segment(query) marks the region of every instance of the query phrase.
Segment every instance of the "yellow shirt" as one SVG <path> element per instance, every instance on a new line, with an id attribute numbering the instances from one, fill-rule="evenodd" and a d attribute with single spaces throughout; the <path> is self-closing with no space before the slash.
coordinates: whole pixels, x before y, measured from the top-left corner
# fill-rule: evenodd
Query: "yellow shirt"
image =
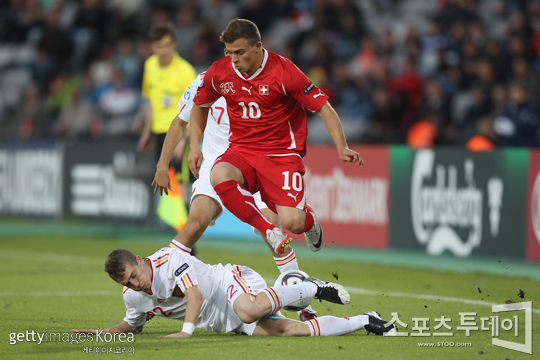
<path id="1" fill-rule="evenodd" d="M 161 68 L 159 62 L 157 55 L 150 56 L 146 61 L 144 67 L 142 94 L 143 98 L 149 99 L 152 109 L 152 126 L 151 131 L 156 134 L 162 134 L 167 132 L 171 123 L 177 114 L 177 104 L 182 94 L 190 85 L 195 78 L 197 74 L 193 66 L 181 57 L 175 51 L 172 62 L 165 68 Z"/>

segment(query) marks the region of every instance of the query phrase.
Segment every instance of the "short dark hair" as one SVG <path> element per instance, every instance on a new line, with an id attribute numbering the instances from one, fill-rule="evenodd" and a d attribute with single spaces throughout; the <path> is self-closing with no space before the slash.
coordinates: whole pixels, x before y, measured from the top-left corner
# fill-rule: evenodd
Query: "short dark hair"
<path id="1" fill-rule="evenodd" d="M 251 46 L 253 45 L 260 41 L 261 41 L 261 36 L 259 31 L 257 27 L 253 22 L 246 19 L 232 19 L 228 24 L 226 29 L 222 32 L 220 37 L 220 41 L 226 43 L 232 43 L 237 40 L 241 38 L 246 38 Z"/>
<path id="2" fill-rule="evenodd" d="M 174 25 L 171 23 L 162 23 L 164 24 L 159 24 L 155 25 L 150 29 L 148 37 L 149 41 L 152 42 L 158 41 L 162 39 L 166 36 L 169 35 L 175 41 L 176 41 Z"/>
<path id="3" fill-rule="evenodd" d="M 131 252 L 125 249 L 116 249 L 109 254 L 105 262 L 104 271 L 108 273 L 111 278 L 116 281 L 121 278 L 124 274 L 126 269 L 126 265 L 137 265 L 137 259 L 135 255 Z"/>

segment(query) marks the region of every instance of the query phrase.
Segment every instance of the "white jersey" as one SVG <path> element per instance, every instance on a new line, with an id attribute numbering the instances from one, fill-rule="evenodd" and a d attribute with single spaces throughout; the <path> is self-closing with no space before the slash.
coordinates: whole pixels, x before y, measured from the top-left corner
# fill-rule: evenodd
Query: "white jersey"
<path id="1" fill-rule="evenodd" d="M 225 152 L 229 146 L 229 134 L 230 128 L 229 117 L 227 111 L 227 107 L 225 99 L 221 96 L 210 108 L 208 118 L 204 134 L 202 149 L 204 161 L 202 166 L 211 168 L 216 158 Z M 198 89 L 203 83 L 205 71 L 196 78 L 184 93 L 180 99 L 178 105 L 179 110 L 178 117 L 185 122 L 189 122 L 191 111 L 193 107 L 193 101 Z"/>
<path id="2" fill-rule="evenodd" d="M 124 320 L 131 326 L 135 327 L 144 325 L 150 319 L 155 316 L 173 319 L 184 319 L 187 299 L 183 293 L 191 287 L 198 285 L 203 298 L 203 302 L 197 324 L 198 328 L 219 333 L 223 331 L 229 332 L 239 330 L 244 325 L 235 314 L 223 288 L 226 284 L 228 275 L 238 267 L 229 264 L 208 265 L 191 256 L 171 247 L 167 247 L 159 250 L 147 258 L 150 262 L 152 271 L 152 282 L 151 289 L 147 292 L 134 290 L 124 287 L 123 292 L 124 301 L 127 309 Z"/>

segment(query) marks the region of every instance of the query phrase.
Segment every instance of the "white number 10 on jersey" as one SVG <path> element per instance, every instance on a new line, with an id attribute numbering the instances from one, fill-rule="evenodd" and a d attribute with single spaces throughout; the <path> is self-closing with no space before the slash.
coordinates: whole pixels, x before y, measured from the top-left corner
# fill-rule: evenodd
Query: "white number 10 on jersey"
<path id="1" fill-rule="evenodd" d="M 281 174 L 284 175 L 284 186 L 281 188 L 285 190 L 291 190 L 290 183 L 292 183 L 292 188 L 296 191 L 301 191 L 303 187 L 301 174 L 295 171 L 292 175 L 292 181 L 290 181 L 290 171 L 286 171 Z"/>
<path id="2" fill-rule="evenodd" d="M 241 103 L 238 103 L 242 108 L 243 113 L 242 118 L 245 119 L 250 119 L 248 118 L 255 119 L 259 119 L 261 116 L 261 111 L 258 104 L 255 102 L 249 102 L 247 108 L 244 102 L 239 102 Z M 249 117 L 247 116 L 248 114 L 248 107 L 249 109 Z"/>

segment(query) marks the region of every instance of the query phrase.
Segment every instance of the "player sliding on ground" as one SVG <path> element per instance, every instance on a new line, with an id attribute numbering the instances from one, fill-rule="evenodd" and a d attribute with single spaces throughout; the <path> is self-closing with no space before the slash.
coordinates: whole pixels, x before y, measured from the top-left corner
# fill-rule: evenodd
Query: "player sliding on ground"
<path id="1" fill-rule="evenodd" d="M 319 299 L 339 304 L 350 304 L 350 295 L 343 286 L 313 278 L 309 278 L 297 285 L 267 287 L 263 278 L 256 272 L 248 267 L 235 265 L 208 265 L 191 256 L 169 247 L 160 249 L 148 258 L 142 258 L 124 249 L 114 250 L 106 259 L 105 270 L 115 282 L 125 286 L 123 296 L 127 310 L 123 323 L 102 330 L 96 329 L 72 330 L 76 333 L 140 333 L 147 321 L 153 317 L 157 316 L 184 321 L 182 331 L 161 337 L 190 337 L 196 328 L 217 332 L 233 332 L 256 336 L 329 336 L 342 335 L 361 329 L 381 335 L 386 332 L 395 330 L 395 326 L 381 319 L 374 311 L 349 318 L 340 318 L 332 316 L 324 316 L 304 322 L 290 319 L 275 315 L 282 308 L 302 298 Z"/>

